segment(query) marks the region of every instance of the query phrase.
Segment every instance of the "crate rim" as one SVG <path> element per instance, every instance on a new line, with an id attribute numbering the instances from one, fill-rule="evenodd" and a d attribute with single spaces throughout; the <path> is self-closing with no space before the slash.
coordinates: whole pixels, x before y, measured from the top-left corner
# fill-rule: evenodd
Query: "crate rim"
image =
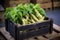
<path id="1" fill-rule="evenodd" d="M 42 22 L 38 22 L 30 24 L 23 25 L 17 24 L 12 21 L 8 19 L 4 19 L 7 20 L 8 22 L 8 20 L 13 23 L 13 24 L 19 28 L 22 26 L 32 25 L 33 24 L 34 25 L 40 23 L 48 22 L 49 21 L 54 19 L 50 18 L 47 17 L 48 19 Z"/>

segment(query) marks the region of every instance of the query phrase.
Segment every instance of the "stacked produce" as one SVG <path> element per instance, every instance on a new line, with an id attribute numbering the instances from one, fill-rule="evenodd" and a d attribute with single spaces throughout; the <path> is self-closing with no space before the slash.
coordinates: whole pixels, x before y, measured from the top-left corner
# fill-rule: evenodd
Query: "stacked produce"
<path id="1" fill-rule="evenodd" d="M 20 4 L 15 7 L 6 8 L 5 14 L 5 18 L 10 20 L 16 23 L 16 24 L 27 25 L 25 24 L 30 24 L 38 22 L 40 22 L 44 21 L 44 19 L 46 16 L 45 12 L 40 6 L 40 4 L 35 4 L 29 3 L 31 4 Z"/>

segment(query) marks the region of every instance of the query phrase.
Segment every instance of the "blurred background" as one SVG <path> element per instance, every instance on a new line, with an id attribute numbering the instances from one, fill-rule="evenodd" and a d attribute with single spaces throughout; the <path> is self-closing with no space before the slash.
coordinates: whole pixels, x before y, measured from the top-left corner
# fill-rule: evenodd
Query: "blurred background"
<path id="1" fill-rule="evenodd" d="M 32 3 L 36 4 L 37 3 L 41 4 L 40 5 L 46 12 L 47 17 L 52 18 L 54 20 L 54 24 L 56 24 L 60 26 L 60 0 L 0 0 L 0 27 L 4 27 L 4 14 L 5 8 L 9 7 L 13 7 L 21 3 L 25 4 L 26 3 L 27 4 Z M 2 40 L 4 40 L 3 38 Z"/>

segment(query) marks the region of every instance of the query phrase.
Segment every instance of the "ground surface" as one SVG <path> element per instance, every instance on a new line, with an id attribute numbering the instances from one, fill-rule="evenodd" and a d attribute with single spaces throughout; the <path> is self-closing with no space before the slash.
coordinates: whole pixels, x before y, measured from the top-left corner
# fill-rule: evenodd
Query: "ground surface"
<path id="1" fill-rule="evenodd" d="M 60 9 L 57 9 L 52 11 L 46 12 L 46 13 L 49 18 L 53 18 L 55 24 L 59 25 L 60 27 Z"/>

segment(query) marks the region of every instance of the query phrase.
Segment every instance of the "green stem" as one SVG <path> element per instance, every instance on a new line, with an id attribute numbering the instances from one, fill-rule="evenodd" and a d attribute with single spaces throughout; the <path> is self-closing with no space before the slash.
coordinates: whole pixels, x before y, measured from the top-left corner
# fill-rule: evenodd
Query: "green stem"
<path id="1" fill-rule="evenodd" d="M 36 23 L 35 22 L 32 18 L 31 21 L 32 23 Z"/>
<path id="2" fill-rule="evenodd" d="M 33 19 L 37 22 L 40 21 L 36 18 L 37 17 L 32 14 L 30 14 Z"/>
<path id="3" fill-rule="evenodd" d="M 36 15 L 39 20 L 43 17 L 42 16 L 35 8 Z"/>
<path id="4" fill-rule="evenodd" d="M 25 19 L 23 17 L 22 20 L 23 24 L 21 25 L 25 25 Z"/>

